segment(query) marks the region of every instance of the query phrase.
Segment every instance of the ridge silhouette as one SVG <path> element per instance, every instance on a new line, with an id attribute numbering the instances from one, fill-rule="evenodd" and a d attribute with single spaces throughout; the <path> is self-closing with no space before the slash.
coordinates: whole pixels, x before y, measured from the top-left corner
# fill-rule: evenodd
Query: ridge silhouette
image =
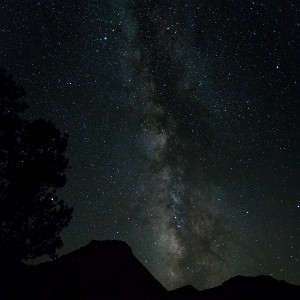
<path id="1" fill-rule="evenodd" d="M 224 282 L 221 286 L 203 291 L 199 291 L 191 286 L 185 286 L 172 291 L 167 291 L 141 263 L 136 259 L 127 243 L 122 241 L 91 241 L 88 245 L 52 261 L 32 266 L 21 264 L 9 267 L 5 269 L 1 268 L 0 289 L 0 299 L 7 300 L 27 299 L 38 300 L 95 300 L 130 299 L 134 300 L 141 299 L 191 300 L 195 299 L 204 300 L 216 300 L 220 299 L 245 300 L 251 299 L 260 300 L 270 300 L 275 299 L 292 300 L 300 299 L 300 286 L 292 285 L 283 281 L 279 281 L 269 276 L 246 277 L 240 276 L 234 277 Z"/>

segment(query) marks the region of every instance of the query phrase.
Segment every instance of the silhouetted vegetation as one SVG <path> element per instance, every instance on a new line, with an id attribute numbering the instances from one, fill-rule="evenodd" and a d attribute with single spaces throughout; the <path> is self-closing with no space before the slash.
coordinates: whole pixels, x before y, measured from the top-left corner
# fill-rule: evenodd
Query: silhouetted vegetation
<path id="1" fill-rule="evenodd" d="M 66 182 L 65 172 L 69 166 L 69 161 L 64 154 L 67 146 L 68 137 L 60 132 L 51 121 L 40 119 L 29 121 L 20 115 L 29 107 L 23 100 L 25 93 L 24 89 L 16 84 L 12 78 L 4 69 L 0 69 L 0 256 L 3 261 L 24 261 L 44 255 L 55 257 L 57 249 L 63 245 L 60 235 L 61 231 L 69 224 L 73 209 L 57 197 L 57 188 L 63 187 Z"/>

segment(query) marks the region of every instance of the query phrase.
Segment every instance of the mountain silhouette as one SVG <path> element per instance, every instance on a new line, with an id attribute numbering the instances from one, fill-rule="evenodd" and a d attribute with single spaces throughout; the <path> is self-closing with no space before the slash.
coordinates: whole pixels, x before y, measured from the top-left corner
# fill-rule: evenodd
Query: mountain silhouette
<path id="1" fill-rule="evenodd" d="M 63 256 L 53 261 L 33 266 L 22 265 L 1 267 L 0 278 L 0 300 L 18 300 L 22 299 L 41 300 L 109 300 L 117 299 L 150 300 L 192 300 L 196 299 L 203 300 L 216 300 L 220 299 L 243 300 L 271 300 L 275 299 L 292 300 L 300 299 L 300 286 L 295 286 L 268 276 L 248 277 L 237 276 L 228 280 L 218 287 L 202 291 L 198 290 L 191 286 L 185 286 L 172 291 L 167 291 L 135 257 L 130 247 L 124 241 L 92 241 L 88 245 Z"/>
<path id="2" fill-rule="evenodd" d="M 33 268 L 31 272 L 34 280 L 40 288 L 34 287 L 36 299 L 50 300 L 55 299 L 89 300 L 104 299 L 162 299 L 166 297 L 167 291 L 138 260 L 134 256 L 130 247 L 124 241 L 92 241 L 86 246 L 61 257 L 55 261 L 39 265 Z"/>
<path id="3" fill-rule="evenodd" d="M 269 276 L 263 276 L 254 277 L 236 276 L 224 282 L 221 286 L 201 291 L 197 290 L 191 286 L 185 286 L 170 292 L 172 300 L 193 300 L 197 299 L 202 300 L 254 300 L 300 300 L 300 286 L 293 285 L 286 282 L 277 280 Z"/>
<path id="4" fill-rule="evenodd" d="M 195 288 L 191 285 L 187 285 L 176 289 L 169 292 L 169 299 L 175 300 L 188 299 L 202 299 L 200 295 L 201 292 Z"/>

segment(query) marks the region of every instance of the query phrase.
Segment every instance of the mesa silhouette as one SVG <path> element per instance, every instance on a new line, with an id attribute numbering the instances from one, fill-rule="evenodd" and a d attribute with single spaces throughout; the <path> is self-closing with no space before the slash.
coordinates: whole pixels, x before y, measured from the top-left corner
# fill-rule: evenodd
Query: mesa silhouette
<path id="1" fill-rule="evenodd" d="M 135 257 L 130 247 L 124 241 L 92 241 L 88 245 L 52 261 L 34 266 L 22 265 L 8 266 L 2 269 L 0 281 L 0 299 L 9 300 L 23 299 L 42 300 L 71 300 L 130 299 L 134 300 L 141 299 L 163 299 L 170 300 L 197 299 L 201 300 L 216 299 L 241 299 L 245 300 L 252 299 L 260 300 L 282 299 L 287 300 L 300 299 L 300 286 L 295 286 L 268 276 L 248 277 L 237 276 L 226 281 L 221 286 L 203 291 L 199 291 L 191 286 L 182 287 L 172 291 L 167 291 Z"/>

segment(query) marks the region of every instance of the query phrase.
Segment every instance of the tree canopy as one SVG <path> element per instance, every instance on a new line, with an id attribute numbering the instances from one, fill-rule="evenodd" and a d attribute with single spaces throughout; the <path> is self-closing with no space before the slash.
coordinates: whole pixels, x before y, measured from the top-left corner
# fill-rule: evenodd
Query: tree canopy
<path id="1" fill-rule="evenodd" d="M 64 245 L 60 236 L 62 230 L 68 225 L 71 219 L 73 208 L 69 207 L 66 203 L 58 198 L 57 189 L 63 187 L 67 181 L 65 173 L 69 166 L 69 161 L 65 155 L 68 140 L 68 136 L 61 133 L 51 121 L 40 119 L 29 121 L 20 115 L 29 107 L 24 101 L 25 91 L 22 87 L 18 86 L 12 78 L 4 69 L 0 69 L 0 256 L 18 261 L 24 261 L 44 255 L 55 257 L 57 249 Z"/>

